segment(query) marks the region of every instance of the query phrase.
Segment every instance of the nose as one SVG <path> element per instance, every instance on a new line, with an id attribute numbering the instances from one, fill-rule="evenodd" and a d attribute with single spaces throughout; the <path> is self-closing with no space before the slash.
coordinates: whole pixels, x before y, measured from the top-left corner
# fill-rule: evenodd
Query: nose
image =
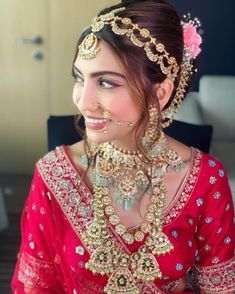
<path id="1" fill-rule="evenodd" d="M 85 113 L 83 112 L 91 111 L 94 107 L 94 106 L 97 102 L 96 96 L 95 94 L 95 90 L 92 85 L 88 80 L 87 82 L 83 82 L 83 84 L 77 83 L 75 84 L 73 92 L 73 101 L 75 105 L 76 105 L 80 112 Z"/>

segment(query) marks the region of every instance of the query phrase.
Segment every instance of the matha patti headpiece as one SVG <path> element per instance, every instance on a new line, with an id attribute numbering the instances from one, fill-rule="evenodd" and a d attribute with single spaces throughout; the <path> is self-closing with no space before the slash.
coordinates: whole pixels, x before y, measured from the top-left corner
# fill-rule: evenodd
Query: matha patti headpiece
<path id="1" fill-rule="evenodd" d="M 193 61 L 201 51 L 200 46 L 202 41 L 201 37 L 197 32 L 197 28 L 201 25 L 198 19 L 191 20 L 191 14 L 184 16 L 184 22 L 181 23 L 183 29 L 184 39 L 184 45 L 183 60 L 181 66 L 178 65 L 176 59 L 168 53 L 164 45 L 151 36 L 149 30 L 140 27 L 136 24 L 134 24 L 130 18 L 117 16 L 116 13 L 123 11 L 127 8 L 121 7 L 110 12 L 99 16 L 94 19 L 91 28 L 91 32 L 81 43 L 78 48 L 78 54 L 83 59 L 90 59 L 95 58 L 99 51 L 98 40 L 95 34 L 103 29 L 108 24 L 111 28 L 113 33 L 120 36 L 127 36 L 133 44 L 144 49 L 147 57 L 149 60 L 158 64 L 163 74 L 174 82 L 179 72 L 180 72 L 179 82 L 176 91 L 176 93 L 170 105 L 161 113 L 162 117 L 162 127 L 164 128 L 170 125 L 170 124 L 174 118 L 185 95 L 189 79 L 193 72 Z M 140 37 L 146 40 L 141 42 Z"/>
<path id="2" fill-rule="evenodd" d="M 149 30 L 142 28 L 132 22 L 130 18 L 117 16 L 114 14 L 125 10 L 125 7 L 121 7 L 110 12 L 106 14 L 96 17 L 93 21 L 91 28 L 92 33 L 87 36 L 79 46 L 79 56 L 84 59 L 91 59 L 95 57 L 99 50 L 97 38 L 95 33 L 100 31 L 107 25 L 111 26 L 112 31 L 117 35 L 124 36 L 128 37 L 133 44 L 138 47 L 143 47 L 149 60 L 155 62 L 160 66 L 162 73 L 166 75 L 170 79 L 174 81 L 180 68 L 177 63 L 175 58 L 171 56 L 166 50 L 164 45 L 151 36 Z M 145 41 L 141 41 L 138 37 L 139 36 L 145 39 Z"/>

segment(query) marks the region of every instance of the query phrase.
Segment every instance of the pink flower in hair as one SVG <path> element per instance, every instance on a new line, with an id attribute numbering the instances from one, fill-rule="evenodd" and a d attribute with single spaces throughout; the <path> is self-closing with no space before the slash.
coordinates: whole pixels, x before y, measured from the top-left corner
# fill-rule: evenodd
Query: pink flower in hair
<path id="1" fill-rule="evenodd" d="M 201 37 L 198 33 L 195 26 L 192 22 L 187 22 L 189 23 L 183 23 L 183 28 L 184 46 L 189 50 L 191 57 L 195 59 L 199 54 L 201 51 L 201 50 L 200 46 L 202 42 L 202 38 Z"/>

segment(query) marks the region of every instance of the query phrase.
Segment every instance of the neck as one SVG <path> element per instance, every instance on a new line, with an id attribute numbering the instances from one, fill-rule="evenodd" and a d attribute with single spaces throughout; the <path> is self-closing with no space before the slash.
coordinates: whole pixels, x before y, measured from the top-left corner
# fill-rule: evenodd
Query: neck
<path id="1" fill-rule="evenodd" d="M 114 144 L 117 148 L 127 150 L 125 151 L 130 151 L 132 152 L 137 150 L 136 142 L 129 140 L 126 141 L 128 142 L 122 142 L 118 140 L 115 140 L 110 142 L 110 143 Z"/>

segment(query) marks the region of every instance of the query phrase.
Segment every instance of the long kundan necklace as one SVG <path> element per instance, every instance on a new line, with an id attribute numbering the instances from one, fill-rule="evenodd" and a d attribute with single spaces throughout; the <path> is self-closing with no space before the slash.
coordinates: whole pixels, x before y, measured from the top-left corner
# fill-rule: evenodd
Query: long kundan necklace
<path id="1" fill-rule="evenodd" d="M 101 143 L 96 151 L 96 163 L 92 173 L 94 185 L 94 216 L 93 221 L 88 228 L 82 235 L 83 240 L 92 253 L 88 261 L 85 266 L 94 274 L 106 275 L 110 276 L 104 290 L 107 294 L 137 294 L 141 293 L 138 286 L 138 281 L 147 282 L 152 281 L 157 278 L 161 278 L 162 274 L 155 256 L 163 255 L 173 250 L 173 246 L 166 235 L 162 232 L 162 225 L 163 209 L 167 192 L 164 184 L 163 177 L 166 172 L 174 170 L 179 171 L 182 169 L 183 163 L 178 154 L 174 150 L 167 148 L 166 141 L 163 132 L 158 142 L 148 153 L 151 163 L 147 162 L 139 152 L 131 152 L 119 149 L 111 143 Z M 150 201 L 143 221 L 139 228 L 132 233 L 121 222 L 112 205 L 111 186 L 114 190 L 114 198 L 117 204 L 127 211 L 132 209 L 140 199 L 143 194 L 147 192 L 150 196 Z M 116 234 L 127 244 L 144 241 L 144 245 L 140 246 L 136 252 L 129 254 L 124 250 L 113 236 L 109 226 L 109 222 L 113 227 Z"/>

